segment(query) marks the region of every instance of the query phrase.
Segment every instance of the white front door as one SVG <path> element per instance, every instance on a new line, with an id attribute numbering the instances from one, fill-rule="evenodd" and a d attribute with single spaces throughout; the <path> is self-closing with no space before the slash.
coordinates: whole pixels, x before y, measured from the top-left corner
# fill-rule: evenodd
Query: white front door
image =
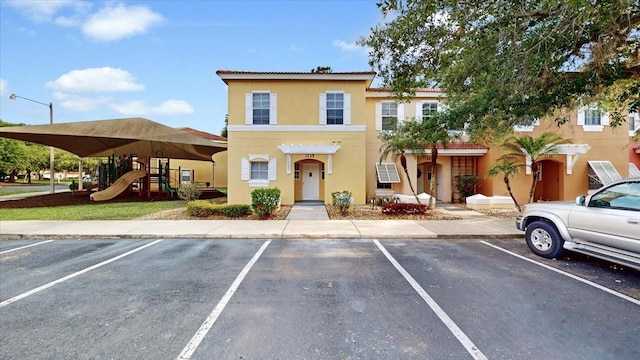
<path id="1" fill-rule="evenodd" d="M 320 178 L 319 163 L 303 163 L 302 166 L 302 200 L 319 200 L 319 188 Z"/>

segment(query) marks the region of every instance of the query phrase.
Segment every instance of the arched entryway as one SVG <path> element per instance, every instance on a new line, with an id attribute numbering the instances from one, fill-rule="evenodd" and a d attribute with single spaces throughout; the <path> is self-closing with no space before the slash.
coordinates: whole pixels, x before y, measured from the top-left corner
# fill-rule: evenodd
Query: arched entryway
<path id="1" fill-rule="evenodd" d="M 534 195 L 534 201 L 552 201 L 565 200 L 561 198 L 561 176 L 562 164 L 553 160 L 541 160 L 539 164 L 538 174 L 536 174 L 537 180 L 536 189 Z"/>
<path id="2" fill-rule="evenodd" d="M 295 163 L 295 197 L 296 201 L 317 201 L 322 199 L 322 190 L 324 187 L 324 163 L 316 160 L 302 160 Z"/>

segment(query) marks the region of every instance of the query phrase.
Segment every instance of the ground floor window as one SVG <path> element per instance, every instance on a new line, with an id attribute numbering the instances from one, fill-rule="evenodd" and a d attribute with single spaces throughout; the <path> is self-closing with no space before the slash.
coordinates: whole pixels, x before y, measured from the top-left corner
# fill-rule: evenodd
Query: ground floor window
<path id="1" fill-rule="evenodd" d="M 180 176 L 180 183 L 191 183 L 192 181 L 192 171 L 189 169 L 181 169 Z"/>
<path id="2" fill-rule="evenodd" d="M 268 180 L 268 162 L 264 161 L 255 161 L 251 162 L 251 174 L 250 179 L 253 180 Z"/>

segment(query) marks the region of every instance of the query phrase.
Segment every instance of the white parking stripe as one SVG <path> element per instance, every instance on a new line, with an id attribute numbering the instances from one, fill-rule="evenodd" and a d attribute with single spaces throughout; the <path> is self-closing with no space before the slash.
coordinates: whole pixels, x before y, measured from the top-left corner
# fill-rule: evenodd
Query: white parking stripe
<path id="1" fill-rule="evenodd" d="M 85 273 L 103 266 L 120 259 L 153 245 L 163 240 L 164 239 L 160 239 L 145 245 L 141 246 L 130 251 L 115 257 L 94 265 L 61 278 L 19 295 L 4 301 L 0 303 L 0 307 L 3 307 L 21 299 L 39 292 L 49 288 L 72 278 L 76 277 Z"/>
<path id="2" fill-rule="evenodd" d="M 536 261 L 526 257 L 497 246 L 484 241 L 480 242 L 484 244 L 506 253 L 513 256 L 537 265 L 547 269 L 558 273 L 591 286 L 608 293 L 616 296 L 633 303 L 640 306 L 640 300 L 633 298 L 601 285 L 564 271 L 542 263 Z"/>
<path id="3" fill-rule="evenodd" d="M 486 360 L 487 358 L 473 343 L 464 333 L 433 299 L 428 294 L 417 282 L 393 257 L 382 245 L 378 240 L 372 240 L 376 245 L 387 258 L 409 283 L 414 289 L 423 299 L 451 332 L 465 348 L 474 359 L 482 360 Z"/>
<path id="4" fill-rule="evenodd" d="M 177 358 L 179 360 L 183 360 L 190 359 L 193 354 L 198 347 L 221 313 L 224 309 L 247 274 L 271 242 L 271 240 L 267 240 L 258 251 L 238 275 L 225 294 L 205 320 L 201 326 Z"/>
<path id="5" fill-rule="evenodd" d="M 0 252 L 0 255 L 11 252 L 20 250 L 31 247 L 36 246 L 54 241 L 55 240 L 47 240 L 45 241 L 44 241 L 28 245 Z"/>

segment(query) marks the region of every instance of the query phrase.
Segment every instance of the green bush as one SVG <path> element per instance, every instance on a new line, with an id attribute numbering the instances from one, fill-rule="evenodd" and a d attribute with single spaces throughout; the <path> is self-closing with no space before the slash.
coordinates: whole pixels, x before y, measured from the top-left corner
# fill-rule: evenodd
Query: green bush
<path id="1" fill-rule="evenodd" d="M 251 214 L 251 209 L 249 205 L 243 204 L 230 204 L 226 205 L 216 205 L 219 209 L 219 213 L 224 216 L 231 217 L 239 217 L 246 216 Z"/>
<path id="2" fill-rule="evenodd" d="M 251 208 L 253 213 L 261 217 L 267 217 L 271 215 L 277 208 L 279 204 L 281 194 L 280 189 L 276 188 L 262 188 L 254 190 L 251 194 L 252 200 Z"/>
<path id="3" fill-rule="evenodd" d="M 477 184 L 478 184 L 480 180 L 479 176 L 475 175 L 456 175 L 455 177 L 456 183 L 456 187 L 460 195 L 460 200 L 463 201 L 467 197 L 475 194 L 475 188 Z"/>
<path id="4" fill-rule="evenodd" d="M 195 200 L 187 202 L 187 214 L 191 216 L 200 217 L 205 217 L 213 214 L 212 207 L 215 205 L 210 202 L 205 200 Z"/>
<path id="5" fill-rule="evenodd" d="M 195 200 L 199 198 L 202 193 L 202 185 L 195 183 L 182 183 L 177 190 L 177 194 L 180 199 L 187 201 Z"/>
<path id="6" fill-rule="evenodd" d="M 205 200 L 194 200 L 187 203 L 187 211 L 188 215 L 198 217 L 205 217 L 213 215 L 220 215 L 233 218 L 245 216 L 251 214 L 251 210 L 249 205 L 239 204 L 215 204 Z"/>
<path id="7" fill-rule="evenodd" d="M 426 213 L 427 209 L 427 204 L 402 203 L 389 203 L 382 206 L 382 213 L 385 214 L 395 215 L 400 214 L 422 214 Z"/>
<path id="8" fill-rule="evenodd" d="M 352 195 L 349 191 L 343 190 L 345 191 L 332 192 L 332 205 L 338 210 L 340 214 L 345 215 L 348 211 L 351 204 L 351 199 Z"/>

